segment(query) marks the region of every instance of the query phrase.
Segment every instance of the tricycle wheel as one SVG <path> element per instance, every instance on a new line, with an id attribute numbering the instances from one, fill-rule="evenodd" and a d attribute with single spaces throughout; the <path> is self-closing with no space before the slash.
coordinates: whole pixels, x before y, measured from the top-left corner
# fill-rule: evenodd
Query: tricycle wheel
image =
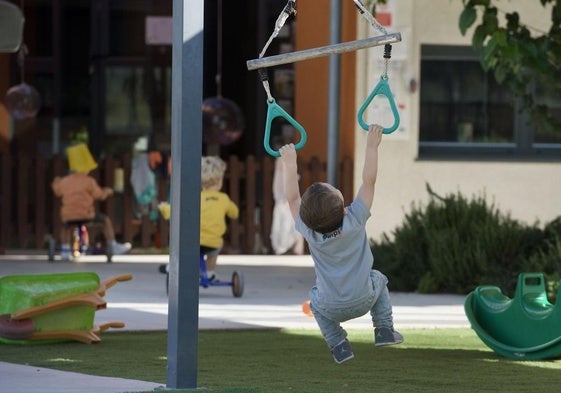
<path id="1" fill-rule="evenodd" d="M 243 295 L 244 285 L 243 276 L 241 272 L 234 271 L 232 275 L 232 292 L 234 297 L 240 297 Z"/>

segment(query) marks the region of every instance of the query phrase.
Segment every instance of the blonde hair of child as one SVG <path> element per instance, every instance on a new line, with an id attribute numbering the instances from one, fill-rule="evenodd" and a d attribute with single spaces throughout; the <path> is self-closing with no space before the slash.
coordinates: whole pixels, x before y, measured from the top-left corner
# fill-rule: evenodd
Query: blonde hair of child
<path id="1" fill-rule="evenodd" d="M 216 185 L 222 180 L 227 166 L 225 162 L 217 156 L 206 156 L 201 158 L 201 185 L 203 189 L 206 189 Z"/>

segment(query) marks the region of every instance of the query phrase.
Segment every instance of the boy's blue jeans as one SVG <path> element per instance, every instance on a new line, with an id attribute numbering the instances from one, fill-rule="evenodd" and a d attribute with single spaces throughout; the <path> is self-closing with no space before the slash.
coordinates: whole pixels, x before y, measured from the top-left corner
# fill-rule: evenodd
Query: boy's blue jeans
<path id="1" fill-rule="evenodd" d="M 342 306 L 334 307 L 322 305 L 318 300 L 317 288 L 314 286 L 310 291 L 310 308 L 329 348 L 333 348 L 347 337 L 347 332 L 342 328 L 340 323 L 364 315 L 369 311 L 371 315 L 374 327 L 393 327 L 392 308 L 387 287 L 388 280 L 386 276 L 377 270 L 371 270 L 370 273 L 371 282 L 374 290 L 373 294 L 361 303 L 351 306 Z"/>

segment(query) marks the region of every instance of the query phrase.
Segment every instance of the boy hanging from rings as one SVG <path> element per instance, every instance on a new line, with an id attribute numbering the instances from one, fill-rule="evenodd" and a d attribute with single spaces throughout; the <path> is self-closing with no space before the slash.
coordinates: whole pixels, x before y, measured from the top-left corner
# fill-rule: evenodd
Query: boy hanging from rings
<path id="1" fill-rule="evenodd" d="M 374 339 L 376 347 L 402 343 L 403 337 L 393 328 L 392 306 L 390 302 L 386 276 L 373 268 L 373 257 L 369 244 L 365 228 L 373 201 L 378 164 L 378 147 L 382 139 L 383 128 L 378 125 L 370 125 L 366 140 L 365 160 L 362 175 L 362 183 L 355 198 L 350 205 L 345 207 L 343 195 L 338 189 L 327 183 L 313 183 L 301 197 L 299 189 L 297 170 L 297 154 L 293 144 L 284 145 L 279 151 L 285 172 L 285 191 L 297 230 L 303 235 L 309 246 L 316 274 L 316 284 L 310 291 L 310 308 L 336 363 L 342 363 L 354 357 L 346 332 L 341 326 L 341 322 L 356 318 L 370 312 L 374 328 Z"/>

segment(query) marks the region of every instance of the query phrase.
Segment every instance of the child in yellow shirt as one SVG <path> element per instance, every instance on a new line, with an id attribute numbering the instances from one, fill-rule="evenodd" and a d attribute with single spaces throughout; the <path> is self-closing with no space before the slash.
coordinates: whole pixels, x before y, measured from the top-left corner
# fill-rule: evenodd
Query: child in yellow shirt
<path id="1" fill-rule="evenodd" d="M 201 224 L 200 229 L 200 252 L 206 255 L 206 261 L 207 275 L 210 281 L 216 278 L 215 271 L 218 256 L 223 245 L 223 236 L 227 230 L 226 218 L 237 219 L 239 215 L 239 210 L 236 204 L 231 200 L 227 194 L 221 191 L 223 183 L 223 179 L 226 168 L 226 163 L 217 156 L 202 157 L 201 166 L 201 205 L 200 220 Z"/>

